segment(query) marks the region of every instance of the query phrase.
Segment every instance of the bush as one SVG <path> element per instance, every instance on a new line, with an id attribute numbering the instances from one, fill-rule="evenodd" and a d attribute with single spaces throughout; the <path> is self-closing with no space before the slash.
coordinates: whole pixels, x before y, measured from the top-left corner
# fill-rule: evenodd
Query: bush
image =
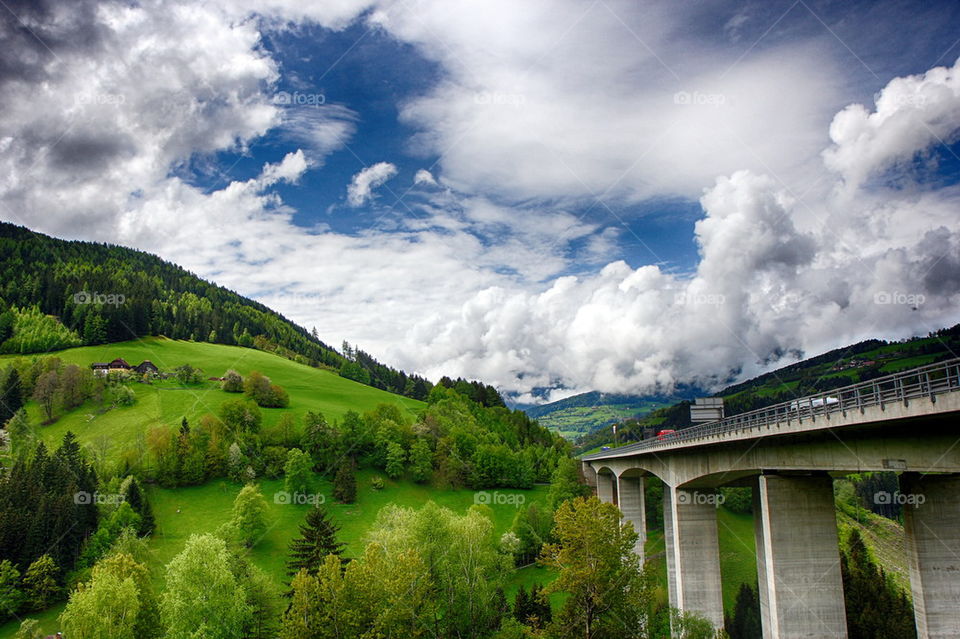
<path id="1" fill-rule="evenodd" d="M 221 387 L 224 392 L 238 393 L 243 392 L 244 388 L 244 381 L 241 375 L 236 371 L 231 369 L 226 372 Z"/>
<path id="2" fill-rule="evenodd" d="M 376 476 L 371 479 L 371 487 L 375 490 L 382 490 L 385 485 L 383 478 L 378 476 Z"/>
<path id="3" fill-rule="evenodd" d="M 132 389 L 124 385 L 118 385 L 112 388 L 113 404 L 117 406 L 130 406 L 136 403 L 136 396 Z"/>
<path id="4" fill-rule="evenodd" d="M 722 487 L 720 492 L 724 499 L 723 505 L 731 512 L 739 514 L 748 514 L 752 512 L 752 490 L 748 487 Z"/>

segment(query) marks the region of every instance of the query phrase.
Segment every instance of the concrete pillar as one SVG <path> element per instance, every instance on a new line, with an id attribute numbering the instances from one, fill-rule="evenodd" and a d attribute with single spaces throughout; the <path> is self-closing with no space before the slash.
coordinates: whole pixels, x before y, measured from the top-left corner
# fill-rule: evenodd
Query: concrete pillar
<path id="1" fill-rule="evenodd" d="M 711 489 L 699 490 L 673 488 L 665 484 L 663 497 L 664 507 L 664 522 L 670 605 L 678 609 L 696 612 L 706 617 L 718 628 L 723 627 L 723 609 L 716 510 L 718 505 L 716 491 Z"/>
<path id="2" fill-rule="evenodd" d="M 759 477 L 754 492 L 754 511 L 760 604 L 764 639 L 846 639 L 847 633 L 832 481 L 828 476 L 800 477 L 765 475 Z"/>
<path id="3" fill-rule="evenodd" d="M 901 497 L 904 504 L 904 521 L 913 603 L 919 639 L 943 639 L 960 637 L 960 475 L 924 476 L 912 473 L 901 476 Z"/>
<path id="4" fill-rule="evenodd" d="M 597 483 L 596 478 L 597 474 L 589 462 L 581 462 L 581 471 L 587 485 L 596 490 Z"/>
<path id="5" fill-rule="evenodd" d="M 630 477 L 619 477 L 618 484 L 619 505 L 625 521 L 630 523 L 639 536 L 633 551 L 639 556 L 642 565 L 644 558 L 644 546 L 646 539 L 645 501 L 644 496 L 644 477 L 637 475 Z"/>
<path id="6" fill-rule="evenodd" d="M 596 473 L 597 491 L 597 496 L 603 503 L 614 503 L 614 483 L 616 479 L 614 475 L 607 471 Z"/>

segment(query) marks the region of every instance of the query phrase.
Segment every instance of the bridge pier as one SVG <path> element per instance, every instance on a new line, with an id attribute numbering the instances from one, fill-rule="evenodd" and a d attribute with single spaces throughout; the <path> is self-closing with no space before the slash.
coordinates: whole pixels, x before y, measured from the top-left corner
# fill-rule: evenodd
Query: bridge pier
<path id="1" fill-rule="evenodd" d="M 638 534 L 638 539 L 634 547 L 634 552 L 639 558 L 642 566 L 644 559 L 644 547 L 646 539 L 646 523 L 645 510 L 644 479 L 642 475 L 625 476 L 621 475 L 618 479 L 618 488 L 619 504 L 624 520 L 630 523 Z"/>
<path id="2" fill-rule="evenodd" d="M 960 637 L 960 531 L 960 475 L 923 476 L 913 473 L 905 473 L 901 478 L 901 494 L 908 498 L 904 508 L 904 522 L 914 611 L 919 639 L 943 639 Z"/>
<path id="3" fill-rule="evenodd" d="M 764 639 L 845 639 L 847 635 L 844 598 L 841 574 L 832 479 L 827 476 L 799 477 L 760 475 L 753 492 L 759 591 Z"/>
<path id="4" fill-rule="evenodd" d="M 616 477 L 608 471 L 600 471 L 596 473 L 596 482 L 597 496 L 599 500 L 605 503 L 616 503 L 614 498 Z"/>
<path id="5" fill-rule="evenodd" d="M 723 628 L 723 609 L 717 523 L 717 497 L 715 489 L 699 490 L 675 488 L 665 484 L 663 497 L 664 509 L 664 528 L 669 588 L 669 599 L 672 607 L 701 614 L 711 621 L 716 628 Z"/>

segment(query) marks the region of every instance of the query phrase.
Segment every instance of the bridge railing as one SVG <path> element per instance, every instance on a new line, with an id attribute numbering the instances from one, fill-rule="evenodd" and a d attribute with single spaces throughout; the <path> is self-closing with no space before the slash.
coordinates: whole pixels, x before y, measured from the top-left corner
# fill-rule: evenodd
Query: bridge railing
<path id="1" fill-rule="evenodd" d="M 721 420 L 687 428 L 656 438 L 584 456 L 586 460 L 621 454 L 625 452 L 669 447 L 678 443 L 772 426 L 810 421 L 815 422 L 817 418 L 836 413 L 845 414 L 850 411 L 862 411 L 866 408 L 925 398 L 935 401 L 938 395 L 960 390 L 960 358 L 955 358 L 843 387 L 826 391 L 725 418 Z"/>

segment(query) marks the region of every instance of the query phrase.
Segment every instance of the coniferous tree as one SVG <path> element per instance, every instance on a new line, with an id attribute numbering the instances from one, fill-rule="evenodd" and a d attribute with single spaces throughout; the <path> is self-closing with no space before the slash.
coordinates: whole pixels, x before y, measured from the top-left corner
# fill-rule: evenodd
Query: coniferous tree
<path id="1" fill-rule="evenodd" d="M 8 366 L 2 378 L 2 383 L 0 383 L 0 424 L 4 424 L 14 416 L 23 406 L 23 391 L 20 376 L 16 368 L 12 366 Z"/>
<path id="2" fill-rule="evenodd" d="M 155 526 L 155 520 L 149 503 L 144 492 L 137 479 L 133 475 L 129 475 L 122 483 L 120 489 L 120 493 L 124 499 L 141 518 L 141 523 L 139 531 L 139 535 L 149 535 L 153 530 Z"/>
<path id="3" fill-rule="evenodd" d="M 916 630 L 912 605 L 907 597 L 873 560 L 858 530 L 854 529 L 849 535 L 845 551 L 841 555 L 841 570 L 843 578 L 848 634 L 850 639 L 916 639 Z"/>
<path id="4" fill-rule="evenodd" d="M 748 584 L 742 584 L 738 592 L 732 617 L 725 615 L 724 626 L 731 639 L 762 639 L 762 629 L 759 599 L 756 590 Z"/>
<path id="5" fill-rule="evenodd" d="M 288 574 L 292 576 L 301 570 L 305 570 L 311 575 L 315 575 L 329 554 L 341 556 L 345 544 L 338 542 L 336 536 L 340 528 L 331 520 L 327 511 L 319 506 L 308 511 L 305 522 L 299 528 L 301 537 L 292 540 L 290 547 L 290 559 L 287 563 Z"/>
<path id="6" fill-rule="evenodd" d="M 31 564 L 24 574 L 23 581 L 24 592 L 30 607 L 34 610 L 43 610 L 53 602 L 59 591 L 58 581 L 60 572 L 58 566 L 50 555 L 43 555 Z"/>
<path id="7" fill-rule="evenodd" d="M 529 595 L 522 584 L 515 595 L 513 611 L 513 615 L 516 620 L 521 623 L 526 624 L 527 620 L 532 613 Z"/>
<path id="8" fill-rule="evenodd" d="M 343 503 L 352 503 L 356 500 L 357 487 L 353 460 L 349 458 L 341 463 L 334 478 L 333 495 L 335 499 Z"/>
<path id="9" fill-rule="evenodd" d="M 544 627 L 552 621 L 552 610 L 549 601 L 543 591 L 543 587 L 539 584 L 535 584 L 531 587 L 529 599 L 529 609 L 531 614 L 528 618 L 528 622 L 535 627 Z"/>

